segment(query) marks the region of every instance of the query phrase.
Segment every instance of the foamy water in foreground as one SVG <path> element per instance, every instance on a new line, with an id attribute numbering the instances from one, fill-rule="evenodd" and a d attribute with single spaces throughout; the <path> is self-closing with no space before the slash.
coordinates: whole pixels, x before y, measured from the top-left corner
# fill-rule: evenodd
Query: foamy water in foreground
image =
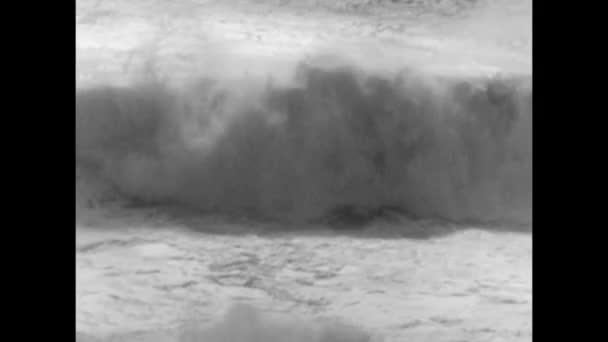
<path id="1" fill-rule="evenodd" d="M 280 232 L 286 227 L 258 224 L 228 223 L 224 220 L 198 219 L 182 220 L 178 223 L 134 214 L 130 217 L 92 220 L 77 229 L 77 330 L 82 336 L 129 341 L 450 341 L 457 339 L 472 341 L 496 340 L 525 341 L 531 340 L 531 236 L 527 234 L 458 228 L 448 225 L 408 222 L 376 222 L 362 232 L 342 233 L 319 227 Z M 238 302 L 248 305 L 230 309 Z M 434 231 L 429 237 L 420 233 Z"/>

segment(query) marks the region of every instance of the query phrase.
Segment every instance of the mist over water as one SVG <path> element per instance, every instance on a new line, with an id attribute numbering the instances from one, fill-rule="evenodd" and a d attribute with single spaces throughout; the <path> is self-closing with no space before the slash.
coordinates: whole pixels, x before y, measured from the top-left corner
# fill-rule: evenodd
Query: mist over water
<path id="1" fill-rule="evenodd" d="M 532 190 L 532 102 L 531 77 L 454 78 L 425 75 L 408 69 L 393 75 L 365 71 L 352 65 L 322 67 L 300 63 L 287 83 L 275 81 L 270 77 L 244 77 L 239 80 L 225 80 L 216 77 L 202 78 L 178 87 L 156 80 L 140 82 L 127 87 L 97 87 L 77 91 L 76 111 L 77 208 L 83 208 L 107 195 L 136 202 L 170 204 L 196 209 L 203 212 L 302 222 L 318 219 L 342 208 L 362 208 L 367 211 L 391 207 L 416 218 L 437 218 L 456 221 L 504 221 L 531 224 Z"/>

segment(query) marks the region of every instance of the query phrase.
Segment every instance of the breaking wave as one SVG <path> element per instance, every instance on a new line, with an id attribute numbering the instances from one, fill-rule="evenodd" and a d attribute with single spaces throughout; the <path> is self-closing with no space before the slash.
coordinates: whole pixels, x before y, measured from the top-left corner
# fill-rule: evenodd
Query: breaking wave
<path id="1" fill-rule="evenodd" d="M 229 81 L 216 78 L 202 78 L 179 87 L 156 81 L 146 81 L 126 87 L 97 87 L 77 91 L 76 112 L 77 209 L 117 198 L 142 203 L 169 203 L 205 212 L 301 222 L 317 219 L 336 212 L 358 208 L 368 212 L 390 207 L 417 218 L 437 218 L 456 221 L 504 221 L 531 224 L 532 200 L 532 94 L 530 77 L 454 78 L 424 75 L 408 69 L 390 77 L 349 66 L 327 68 L 301 63 L 288 83 L 252 77 Z"/>

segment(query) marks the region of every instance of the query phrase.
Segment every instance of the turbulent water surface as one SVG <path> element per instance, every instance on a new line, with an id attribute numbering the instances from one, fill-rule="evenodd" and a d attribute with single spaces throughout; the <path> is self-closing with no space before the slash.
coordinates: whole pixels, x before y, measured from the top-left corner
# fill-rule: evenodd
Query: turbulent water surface
<path id="1" fill-rule="evenodd" d="M 77 340 L 174 341 L 434 341 L 531 340 L 532 114 L 531 37 L 531 3 L 526 1 L 179 1 L 82 1 L 77 2 L 76 128 Z"/>

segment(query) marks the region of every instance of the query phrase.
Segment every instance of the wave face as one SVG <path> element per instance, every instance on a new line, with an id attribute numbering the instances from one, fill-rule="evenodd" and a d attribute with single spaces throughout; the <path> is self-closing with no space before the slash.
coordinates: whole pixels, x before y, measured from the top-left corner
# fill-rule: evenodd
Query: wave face
<path id="1" fill-rule="evenodd" d="M 408 70 L 390 77 L 347 67 L 324 68 L 300 64 L 290 82 L 249 79 L 234 81 L 203 79 L 179 88 L 156 82 L 146 82 L 128 87 L 108 87 L 77 91 L 76 128 L 76 154 L 78 169 L 92 173 L 116 194 L 134 201 L 183 205 L 203 212 L 297 221 L 316 219 L 338 208 L 396 208 L 414 217 L 454 220 L 531 222 L 532 200 L 532 102 L 531 79 L 503 78 L 474 79 L 430 77 Z M 89 192 L 79 191 L 79 202 L 93 198 Z M 88 178 L 80 178 L 80 184 L 88 184 Z"/>

